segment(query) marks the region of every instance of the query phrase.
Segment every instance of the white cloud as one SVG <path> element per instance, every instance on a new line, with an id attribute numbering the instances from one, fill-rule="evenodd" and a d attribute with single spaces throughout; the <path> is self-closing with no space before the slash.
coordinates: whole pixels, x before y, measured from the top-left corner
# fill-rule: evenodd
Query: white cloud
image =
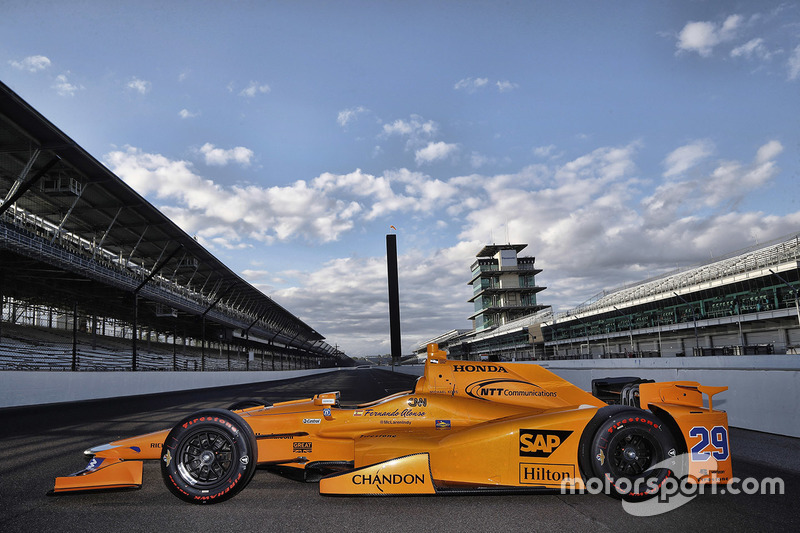
<path id="1" fill-rule="evenodd" d="M 686 24 L 680 33 L 677 45 L 679 50 L 690 51 L 696 51 L 702 56 L 706 57 L 710 56 L 713 48 L 719 41 L 716 32 L 714 24 L 709 22 L 691 22 Z"/>
<path id="2" fill-rule="evenodd" d="M 372 220 L 398 212 L 413 213 L 426 228 L 440 227 L 442 213 L 448 214 L 447 225 L 459 229 L 458 241 L 448 248 L 425 251 L 404 245 L 399 259 L 404 350 L 447 330 L 469 327 L 469 266 L 483 243 L 506 239 L 530 244 L 524 253 L 537 256 L 537 266 L 545 270 L 536 280 L 547 289 L 538 300 L 562 309 L 577 305 L 600 291 L 708 259 L 710 251 L 719 255 L 751 244 L 751 234 L 763 241 L 794 231 L 800 222 L 800 212 L 781 216 L 735 211 L 739 201 L 752 192 L 770 186 L 778 171 L 774 160 L 784 149 L 779 141 L 768 141 L 757 149 L 750 162 L 730 160 L 708 163 L 715 146 L 711 140 L 699 140 L 674 149 L 663 158 L 670 179 L 654 186 L 639 178 L 636 161 L 642 145 L 637 142 L 615 147 L 601 147 L 565 162 L 532 165 L 512 174 L 459 176 L 439 180 L 423 173 L 404 170 L 377 176 L 358 172 L 345 175 L 325 174 L 309 185 L 324 192 L 326 197 L 355 198 L 364 209 L 357 215 Z M 331 261 L 317 271 L 292 274 L 298 281 L 294 288 L 276 291 L 275 297 L 290 309 L 303 309 L 303 317 L 353 355 L 387 353 L 385 265 L 380 257 L 353 257 Z M 331 307 L 342 311 L 331 316 Z M 363 288 L 354 281 L 364 279 Z M 352 302 L 345 310 L 342 301 Z M 691 168 L 693 178 L 685 177 Z"/>
<path id="3" fill-rule="evenodd" d="M 490 83 L 489 78 L 473 78 L 469 77 L 460 80 L 454 84 L 454 89 L 472 94 L 489 87 Z M 508 92 L 519 88 L 519 84 L 506 80 L 499 80 L 492 83 L 500 93 Z"/>
<path id="4" fill-rule="evenodd" d="M 507 80 L 496 81 L 496 85 L 500 93 L 501 92 L 508 92 L 519 88 L 519 84 L 511 82 Z"/>
<path id="5" fill-rule="evenodd" d="M 731 40 L 735 35 L 737 28 L 741 25 L 743 18 L 738 15 L 731 15 L 720 25 L 713 22 L 704 21 L 687 23 L 681 31 L 678 37 L 677 47 L 679 52 L 696 52 L 703 57 L 710 57 L 714 48 L 721 43 Z"/>
<path id="6" fill-rule="evenodd" d="M 533 149 L 533 153 L 538 157 L 543 158 L 555 157 L 557 147 L 553 144 L 549 144 L 551 145 L 537 147 Z"/>
<path id="7" fill-rule="evenodd" d="M 132 80 L 127 83 L 126 87 L 142 95 L 146 94 L 150 91 L 152 86 L 151 82 L 134 77 Z"/>
<path id="8" fill-rule="evenodd" d="M 200 112 L 192 112 L 187 109 L 183 108 L 179 113 L 179 116 L 183 119 L 195 118 L 196 117 L 200 116 Z"/>
<path id="9" fill-rule="evenodd" d="M 713 143 L 709 140 L 699 140 L 690 144 L 677 148 L 665 157 L 664 164 L 668 169 L 662 174 L 666 178 L 670 178 L 682 174 L 713 153 L 714 147 Z"/>
<path id="10" fill-rule="evenodd" d="M 156 198 L 159 208 L 205 245 L 217 249 L 240 249 L 286 241 L 331 242 L 357 231 L 368 239 L 384 233 L 398 213 L 402 214 L 400 272 L 404 349 L 450 329 L 468 327 L 470 289 L 466 284 L 474 255 L 485 242 L 508 240 L 529 244 L 524 253 L 537 256 L 537 266 L 545 270 L 536 280 L 547 289 L 538 300 L 562 309 L 577 305 L 599 291 L 700 261 L 751 244 L 750 235 L 764 241 L 796 230 L 800 222 L 800 212 L 779 216 L 737 209 L 744 197 L 771 186 L 779 171 L 775 162 L 785 147 L 777 140 L 767 141 L 742 160 L 711 160 L 716 149 L 710 140 L 700 140 L 676 148 L 663 157 L 667 177 L 657 183 L 640 178 L 637 162 L 644 147 L 639 141 L 619 146 L 603 146 L 566 160 L 553 159 L 506 174 L 484 175 L 474 174 L 441 178 L 404 168 L 375 175 L 358 170 L 343 174 L 325 173 L 313 179 L 276 186 L 224 187 L 198 174 L 191 164 L 130 148 L 107 155 L 108 166 L 144 196 Z M 355 255 L 333 259 L 316 269 L 277 272 L 247 271 L 247 276 L 291 310 L 353 355 L 388 352 L 385 258 Z M 406 239 L 421 241 L 444 227 L 457 230 L 457 238 L 443 247 L 414 245 Z"/>
<path id="11" fill-rule="evenodd" d="M 84 88 L 82 86 L 74 84 L 70 82 L 65 74 L 61 74 L 56 77 L 53 87 L 59 95 L 64 96 L 73 96 L 78 90 L 82 90 Z"/>
<path id="12" fill-rule="evenodd" d="M 438 124 L 431 120 L 426 120 L 422 117 L 418 115 L 411 115 L 408 120 L 398 119 L 390 123 L 383 124 L 380 137 L 387 138 L 393 136 L 397 136 L 406 138 L 406 149 L 414 148 L 425 144 L 438 132 Z"/>
<path id="13" fill-rule="evenodd" d="M 253 98 L 259 94 L 267 94 L 271 91 L 271 87 L 267 84 L 261 84 L 255 81 L 251 81 L 246 88 L 240 91 L 239 95 L 249 98 Z M 231 90 L 231 87 L 228 88 Z"/>
<path id="14" fill-rule="evenodd" d="M 748 164 L 735 160 L 717 161 L 712 168 L 696 167 L 691 177 L 680 175 L 680 179 L 675 179 L 658 187 L 652 195 L 643 200 L 645 211 L 652 220 L 658 223 L 688 216 L 696 217 L 707 208 L 715 209 L 722 208 L 730 212 L 752 191 L 767 186 L 777 174 L 778 170 L 774 160 L 784 149 L 780 142 L 774 140 L 766 143 L 758 149 L 752 163 Z M 693 166 L 704 156 L 694 159 L 687 157 Z M 676 174 L 668 176 L 674 178 Z"/>
<path id="15" fill-rule="evenodd" d="M 731 57 L 743 57 L 747 59 L 751 59 L 770 60 L 773 54 L 765 45 L 763 38 L 754 38 L 744 44 L 734 48 L 730 53 Z"/>
<path id="16" fill-rule="evenodd" d="M 21 70 L 25 70 L 34 73 L 48 68 L 51 64 L 50 59 L 45 56 L 39 55 L 33 55 L 25 58 L 20 61 L 12 60 L 8 62 L 15 68 Z"/>
<path id="17" fill-rule="evenodd" d="M 385 135 L 402 135 L 409 136 L 428 137 L 435 133 L 438 127 L 436 123 L 430 120 L 426 121 L 421 117 L 417 115 L 412 115 L 408 121 L 402 119 L 398 119 L 391 123 L 383 125 L 383 131 Z"/>
<path id="18" fill-rule="evenodd" d="M 215 238 L 224 238 L 227 247 L 235 247 L 250 239 L 267 243 L 298 239 L 305 239 L 315 242 L 326 242 L 336 240 L 342 232 L 352 229 L 353 219 L 362 209 L 357 203 L 327 196 L 324 191 L 310 186 L 303 179 L 284 187 L 235 186 L 223 187 L 195 173 L 190 162 L 171 160 L 159 154 L 151 154 L 128 146 L 124 151 L 115 151 L 106 155 L 105 159 L 110 169 L 123 179 L 141 195 L 153 197 L 163 204 L 158 207 L 190 234 L 201 232 L 206 244 L 213 246 Z"/>
<path id="19" fill-rule="evenodd" d="M 368 109 L 362 106 L 359 106 L 354 108 L 345 109 L 339 112 L 337 118 L 337 122 L 340 126 L 344 127 L 348 125 L 351 121 L 355 120 L 359 115 L 364 113 L 368 111 Z"/>
<path id="20" fill-rule="evenodd" d="M 743 17 L 739 15 L 731 15 L 726 18 L 719 33 L 719 35 L 721 40 L 728 40 L 733 37 L 736 31 L 741 25 L 743 21 Z"/>
<path id="21" fill-rule="evenodd" d="M 440 160 L 446 159 L 455 153 L 458 149 L 458 145 L 456 144 L 441 142 L 432 142 L 425 147 L 416 151 L 415 158 L 417 164 L 422 164 L 429 163 Z"/>
<path id="22" fill-rule="evenodd" d="M 473 93 L 487 86 L 489 82 L 489 78 L 465 78 L 458 81 L 454 86 L 454 90 L 463 90 L 469 93 Z"/>
<path id="23" fill-rule="evenodd" d="M 222 166 L 226 165 L 230 162 L 234 162 L 244 166 L 249 166 L 254 155 L 253 151 L 244 147 L 236 147 L 228 150 L 217 148 L 212 143 L 206 143 L 199 149 L 203 156 L 207 165 Z"/>
<path id="24" fill-rule="evenodd" d="M 388 306 L 385 259 L 381 257 L 356 258 L 351 257 L 331 260 L 314 272 L 288 272 L 284 274 L 298 279 L 300 287 L 278 290 L 272 295 L 289 309 L 296 310 L 300 317 L 312 324 L 327 337 L 329 342 L 339 342 L 350 356 L 390 353 L 388 329 Z M 468 328 L 467 314 L 463 311 L 472 292 L 463 279 L 467 276 L 471 253 L 474 260 L 475 246 L 456 246 L 449 249 L 438 250 L 429 255 L 416 251 L 401 253 L 398 258 L 403 347 L 404 353 L 408 353 L 418 343 L 454 327 Z"/>
<path id="25" fill-rule="evenodd" d="M 787 63 L 788 67 L 788 80 L 794 80 L 800 78 L 800 46 L 797 46 L 793 51 Z"/>
<path id="26" fill-rule="evenodd" d="M 474 169 L 478 169 L 486 165 L 494 162 L 495 158 L 484 155 L 477 152 L 473 152 L 470 156 L 470 166 Z"/>
<path id="27" fill-rule="evenodd" d="M 778 156 L 783 150 L 783 146 L 778 140 L 772 140 L 759 148 L 757 152 L 756 161 L 757 164 L 761 164 L 766 163 Z"/>
<path id="28" fill-rule="evenodd" d="M 311 181 L 311 186 L 341 201 L 357 202 L 359 206 L 364 206 L 363 217 L 366 222 L 398 212 L 412 212 L 423 213 L 437 205 L 450 200 L 455 196 L 457 189 L 447 182 L 434 179 L 424 174 L 403 169 L 384 172 L 384 176 L 375 176 L 358 170 L 348 174 L 339 174 L 325 173 Z"/>

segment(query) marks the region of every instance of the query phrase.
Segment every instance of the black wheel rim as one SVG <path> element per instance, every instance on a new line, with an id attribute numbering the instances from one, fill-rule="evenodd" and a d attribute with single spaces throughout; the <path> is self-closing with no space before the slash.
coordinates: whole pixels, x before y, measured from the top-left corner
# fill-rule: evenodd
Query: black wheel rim
<path id="1" fill-rule="evenodd" d="M 617 441 L 613 449 L 610 462 L 614 471 L 617 476 L 639 476 L 645 473 L 655 462 L 655 444 L 649 434 L 645 433 L 629 433 Z"/>
<path id="2" fill-rule="evenodd" d="M 231 438 L 223 432 L 212 430 L 204 430 L 193 434 L 183 441 L 179 449 L 178 471 L 185 481 L 195 487 L 212 486 L 227 478 L 234 466 L 234 444 Z"/>

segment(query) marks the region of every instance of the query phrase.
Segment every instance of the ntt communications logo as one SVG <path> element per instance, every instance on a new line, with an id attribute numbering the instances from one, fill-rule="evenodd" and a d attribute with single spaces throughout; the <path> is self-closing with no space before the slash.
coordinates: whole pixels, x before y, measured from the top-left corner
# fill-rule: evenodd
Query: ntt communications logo
<path id="1" fill-rule="evenodd" d="M 659 486 L 655 479 L 610 479 L 592 478 L 586 481 L 584 492 L 611 495 L 629 493 L 640 494 L 657 490 L 657 494 L 652 498 L 641 501 L 622 501 L 622 508 L 631 515 L 643 517 L 660 515 L 678 508 L 688 503 L 701 494 L 758 494 L 783 495 L 785 490 L 784 480 L 778 477 L 759 480 L 754 478 L 741 479 L 734 477 L 724 484 L 709 483 L 705 484 L 697 483 L 696 479 L 689 475 L 689 454 L 682 454 L 653 465 L 649 471 L 661 469 L 671 470 L 673 475 L 663 480 Z M 561 494 L 574 494 L 581 491 L 576 490 L 573 479 L 566 478 L 561 484 Z M 711 457 L 712 464 L 706 464 L 710 472 L 716 467 L 716 461 Z"/>

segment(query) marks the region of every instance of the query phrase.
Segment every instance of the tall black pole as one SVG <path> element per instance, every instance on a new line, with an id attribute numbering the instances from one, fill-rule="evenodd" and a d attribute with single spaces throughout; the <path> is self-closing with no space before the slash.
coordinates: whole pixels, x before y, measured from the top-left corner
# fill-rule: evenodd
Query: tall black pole
<path id="1" fill-rule="evenodd" d="M 400 328 L 399 295 L 397 257 L 396 234 L 387 234 L 386 237 L 389 304 L 390 331 L 392 364 L 399 364 L 401 357 L 401 337 Z"/>
<path id="2" fill-rule="evenodd" d="M 77 368 L 77 339 L 78 321 L 77 300 L 73 302 L 73 319 L 72 342 L 72 359 L 71 370 L 76 372 Z"/>
<path id="3" fill-rule="evenodd" d="M 132 331 L 132 349 L 131 370 L 136 372 L 137 368 L 137 364 L 138 350 L 137 344 L 138 328 L 138 292 L 134 291 L 134 296 L 133 318 Z"/>

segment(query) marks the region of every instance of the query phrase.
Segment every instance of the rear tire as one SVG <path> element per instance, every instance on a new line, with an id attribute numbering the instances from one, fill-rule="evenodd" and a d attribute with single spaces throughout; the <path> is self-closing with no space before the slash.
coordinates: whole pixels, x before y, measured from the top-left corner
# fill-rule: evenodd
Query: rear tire
<path id="1" fill-rule="evenodd" d="M 191 415 L 175 426 L 166 438 L 162 451 L 161 472 L 167 488 L 175 495 L 185 501 L 198 504 L 217 503 L 231 498 L 245 487 L 253 477 L 257 462 L 257 448 L 255 436 L 251 428 L 238 414 L 223 409 L 209 409 Z"/>
<path id="2" fill-rule="evenodd" d="M 677 450 L 670 430 L 654 415 L 645 411 L 626 411 L 611 417 L 599 426 L 592 439 L 590 447 L 591 469 L 594 475 L 611 488 L 611 495 L 631 501 L 643 500 L 655 496 L 663 483 L 675 471 Z"/>

